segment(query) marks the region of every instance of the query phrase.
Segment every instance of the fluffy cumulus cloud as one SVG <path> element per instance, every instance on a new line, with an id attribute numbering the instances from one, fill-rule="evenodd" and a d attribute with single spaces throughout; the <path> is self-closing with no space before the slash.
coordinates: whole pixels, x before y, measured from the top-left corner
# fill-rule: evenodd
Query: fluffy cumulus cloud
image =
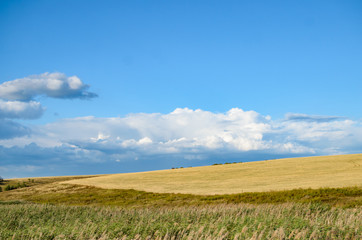
<path id="1" fill-rule="evenodd" d="M 304 120 L 300 119 L 296 121 L 287 115 L 285 119 L 273 121 L 269 116 L 265 116 L 253 111 L 244 111 L 238 108 L 232 109 L 225 113 L 214 113 L 207 111 L 183 108 L 175 110 L 168 114 L 147 114 L 141 113 L 129 115 L 123 118 L 102 118 L 88 117 L 64 120 L 44 126 L 43 131 L 59 139 L 58 145 L 68 143 L 83 149 L 95 150 L 121 154 L 127 152 L 133 152 L 141 155 L 160 154 L 199 154 L 219 152 L 235 152 L 264 151 L 280 153 L 301 153 L 305 154 L 332 153 L 343 153 L 345 147 L 353 142 L 361 145 L 361 123 L 343 118 L 337 118 L 327 121 L 310 121 L 318 117 L 312 116 Z"/>
<path id="2" fill-rule="evenodd" d="M 215 114 L 211 112 L 200 110 L 192 110 L 186 108 L 182 109 L 178 109 L 168 114 L 146 114 L 142 113 L 136 114 L 131 114 L 123 118 L 103 118 L 87 117 L 71 119 L 67 119 L 46 125 L 37 131 L 43 133 L 42 137 L 57 139 L 56 145 L 67 143 L 85 148 L 110 149 L 121 152 L 126 149 L 148 153 L 177 153 L 185 151 L 198 152 L 211 150 L 228 149 L 234 151 L 245 151 L 266 149 L 270 148 L 269 144 L 263 140 L 263 134 L 271 131 L 270 121 L 270 117 L 265 117 L 253 111 L 245 111 L 236 108 L 224 113 Z"/>
<path id="3" fill-rule="evenodd" d="M 30 129 L 14 121 L 14 120 L 19 119 L 23 120 L 40 118 L 46 109 L 40 103 L 34 100 L 38 96 L 44 96 L 58 98 L 79 98 L 83 99 L 96 97 L 96 94 L 87 91 L 88 85 L 85 84 L 76 76 L 67 77 L 64 73 L 43 73 L 45 74 L 35 75 L 24 78 L 6 82 L 0 84 L 0 139 L 5 139 L 18 138 L 22 136 L 28 136 L 31 131 Z"/>
<path id="4" fill-rule="evenodd" d="M 5 101 L 0 99 L 0 119 L 8 118 L 9 119 L 36 119 L 40 117 L 43 113 L 45 109 L 43 108 L 39 102 L 32 101 L 28 102 L 14 101 Z"/>
<path id="5" fill-rule="evenodd" d="M 64 73 L 44 73 L 39 75 L 34 75 L 23 78 L 5 82 L 0 85 L 0 98 L 8 100 L 14 100 L 27 101 L 31 100 L 40 95 L 44 95 L 48 97 L 59 98 L 92 98 L 98 96 L 94 93 L 86 91 L 90 87 L 85 84 L 76 76 L 67 77 Z"/>
<path id="6" fill-rule="evenodd" d="M 167 167 L 167 161 L 171 161 L 206 162 L 237 160 L 243 161 L 281 157 L 332 154 L 355 153 L 360 152 L 362 148 L 362 122 L 344 118 L 301 115 L 303 114 L 287 114 L 284 119 L 273 120 L 268 116 L 264 116 L 254 111 L 244 111 L 238 108 L 234 108 L 225 113 L 215 113 L 198 109 L 179 108 L 168 114 L 155 113 L 151 114 L 140 113 L 132 114 L 125 117 L 108 118 L 84 117 L 69 119 L 65 119 L 31 129 L 31 133 L 15 139 L 6 139 L 0 140 L 2 147 L 2 159 L 9 159 L 7 165 L 11 164 L 25 154 L 28 160 L 25 165 L 38 166 L 40 161 L 53 162 L 59 164 L 80 162 L 85 163 L 101 163 L 105 166 L 116 162 L 127 163 L 141 161 L 156 166 L 162 160 Z"/>

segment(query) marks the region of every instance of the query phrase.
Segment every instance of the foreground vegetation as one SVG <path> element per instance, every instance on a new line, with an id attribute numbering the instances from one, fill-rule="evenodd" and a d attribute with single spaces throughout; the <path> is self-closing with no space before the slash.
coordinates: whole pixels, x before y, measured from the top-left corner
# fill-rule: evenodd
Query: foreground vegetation
<path id="1" fill-rule="evenodd" d="M 205 196 L 201 195 L 162 193 L 162 194 L 132 190 L 112 189 L 103 189 L 94 187 L 68 184 L 59 184 L 65 179 L 49 178 L 39 182 L 36 178 L 32 186 L 0 192 L 0 219 L 6 219 L 0 222 L 0 239 L 361 239 L 362 206 L 362 188 L 358 187 L 311 189 L 299 189 L 284 191 L 263 192 Z M 17 180 L 11 180 L 6 184 L 15 184 Z"/>
<path id="2" fill-rule="evenodd" d="M 132 209 L 124 209 L 105 207 L 50 205 L 30 204 L 18 202 L 1 202 L 0 207 L 0 219 L 6 219 L 6 221 L 0 221 L 0 239 L 7 239 L 361 239 L 361 226 L 362 214 L 360 210 L 355 208 L 345 209 L 328 207 L 322 204 L 300 204 L 292 203 L 273 205 L 267 204 L 259 205 L 237 204 L 219 204 L 211 206 L 177 207 L 159 207 Z"/>

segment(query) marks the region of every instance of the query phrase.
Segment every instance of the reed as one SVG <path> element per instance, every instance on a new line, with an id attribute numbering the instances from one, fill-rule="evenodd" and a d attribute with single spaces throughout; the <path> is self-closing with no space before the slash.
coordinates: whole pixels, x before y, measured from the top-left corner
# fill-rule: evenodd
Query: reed
<path id="1" fill-rule="evenodd" d="M 319 204 L 303 204 L 291 203 L 274 205 L 266 204 L 261 205 L 239 204 L 221 204 L 210 206 L 178 207 L 157 207 L 137 209 L 129 209 L 109 207 L 51 205 L 18 203 L 0 204 L 0 218 L 6 221 L 0 221 L 0 239 L 361 239 L 362 228 L 360 224 L 362 220 L 362 213 L 360 208 L 343 209 L 339 208 L 332 208 Z"/>

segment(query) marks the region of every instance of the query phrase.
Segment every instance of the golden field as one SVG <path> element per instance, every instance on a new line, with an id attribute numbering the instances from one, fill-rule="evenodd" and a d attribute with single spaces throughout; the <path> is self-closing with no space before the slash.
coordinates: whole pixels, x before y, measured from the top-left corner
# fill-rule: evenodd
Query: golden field
<path id="1" fill-rule="evenodd" d="M 336 188 L 354 186 L 362 187 L 362 154 L 295 158 L 291 158 L 243 163 L 227 164 L 221 165 L 175 169 L 134 173 L 114 174 L 66 181 L 61 183 L 85 185 L 108 189 L 132 189 L 157 193 L 185 193 L 203 195 L 224 194 L 228 194 L 248 192 L 255 192 L 276 191 L 303 188 L 320 188 L 331 187 Z"/>

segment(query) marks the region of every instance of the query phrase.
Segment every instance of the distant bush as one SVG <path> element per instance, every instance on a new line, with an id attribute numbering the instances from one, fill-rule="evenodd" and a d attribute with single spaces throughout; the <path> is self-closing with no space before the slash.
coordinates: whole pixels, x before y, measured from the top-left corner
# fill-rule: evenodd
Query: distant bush
<path id="1" fill-rule="evenodd" d="M 0 175 L 0 183 L 4 182 L 4 180 Z"/>
<path id="2" fill-rule="evenodd" d="M 234 164 L 241 163 L 243 162 L 236 162 L 228 163 L 230 162 L 226 162 L 224 163 L 216 163 L 212 164 L 212 166 L 221 165 Z"/>
<path id="3" fill-rule="evenodd" d="M 185 167 L 173 167 L 170 169 L 183 169 Z M 192 168 L 192 166 L 187 167 L 190 168 Z"/>
<path id="4" fill-rule="evenodd" d="M 4 191 L 8 191 L 20 188 L 28 187 L 26 186 L 28 185 L 24 182 L 18 182 L 17 185 L 7 185 L 4 190 Z"/>
<path id="5" fill-rule="evenodd" d="M 0 192 L 2 192 L 2 187 L 0 187 Z"/>
<path id="6" fill-rule="evenodd" d="M 23 188 L 29 186 L 25 183 L 27 182 L 21 182 L 23 183 L 18 182 L 17 187 L 19 188 Z"/>

